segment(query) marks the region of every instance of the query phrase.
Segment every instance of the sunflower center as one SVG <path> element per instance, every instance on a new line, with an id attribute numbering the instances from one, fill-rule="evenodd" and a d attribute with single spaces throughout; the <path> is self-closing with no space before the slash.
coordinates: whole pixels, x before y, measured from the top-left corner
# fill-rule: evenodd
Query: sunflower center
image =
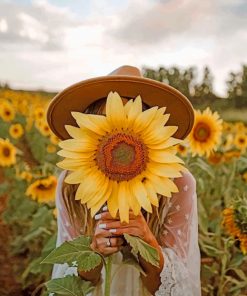
<path id="1" fill-rule="evenodd" d="M 206 142 L 208 139 L 210 135 L 210 127 L 204 123 L 203 124 L 202 122 L 197 124 L 194 130 L 194 138 L 198 141 L 202 142 Z"/>
<path id="2" fill-rule="evenodd" d="M 100 170 L 108 177 L 113 180 L 120 181 L 129 180 L 133 178 L 142 172 L 146 167 L 148 155 L 146 146 L 142 142 L 138 137 L 125 133 L 117 133 L 117 134 L 105 136 L 100 143 L 96 155 L 96 162 Z"/>
<path id="3" fill-rule="evenodd" d="M 6 147 L 4 147 L 3 150 L 3 155 L 6 157 L 10 156 L 10 149 Z"/>
<path id="4" fill-rule="evenodd" d="M 6 110 L 5 111 L 5 115 L 9 116 L 11 114 L 10 111 Z"/>
<path id="5" fill-rule="evenodd" d="M 40 190 L 47 190 L 51 189 L 53 185 L 51 184 L 47 186 L 43 185 L 45 184 L 40 184 L 36 187 Z"/>

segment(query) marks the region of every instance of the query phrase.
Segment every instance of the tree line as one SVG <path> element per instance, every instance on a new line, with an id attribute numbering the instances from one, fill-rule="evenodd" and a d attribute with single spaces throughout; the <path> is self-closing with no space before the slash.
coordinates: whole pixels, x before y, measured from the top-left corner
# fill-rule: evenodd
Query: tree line
<path id="1" fill-rule="evenodd" d="M 192 103 L 196 107 L 202 108 L 209 105 L 218 109 L 239 108 L 247 108 L 247 65 L 243 65 L 241 70 L 238 72 L 230 72 L 226 82 L 227 90 L 227 94 L 224 98 L 216 95 L 213 88 L 214 77 L 208 65 L 203 68 L 202 79 L 198 83 L 198 69 L 195 67 L 191 67 L 183 69 L 179 69 L 178 67 L 169 67 L 171 68 L 159 67 L 158 69 L 148 68 L 143 68 L 143 75 L 148 78 L 163 82 L 174 87 L 183 93 Z"/>

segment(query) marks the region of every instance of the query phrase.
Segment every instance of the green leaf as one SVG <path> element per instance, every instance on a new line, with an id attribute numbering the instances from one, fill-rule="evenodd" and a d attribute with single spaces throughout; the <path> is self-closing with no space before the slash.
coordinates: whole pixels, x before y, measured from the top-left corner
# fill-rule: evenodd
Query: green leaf
<path id="1" fill-rule="evenodd" d="M 90 237 L 82 236 L 72 241 L 67 241 L 57 248 L 50 253 L 41 263 L 51 263 L 49 264 L 59 263 L 61 264 L 66 263 L 70 266 L 75 266 L 79 269 L 84 271 L 88 271 L 94 268 L 100 264 L 102 260 L 100 255 L 94 252 L 90 247 L 90 241 L 91 241 Z"/>
<path id="2" fill-rule="evenodd" d="M 123 256 L 123 260 L 122 263 L 126 265 L 130 265 L 136 269 L 138 271 L 145 276 L 146 276 L 146 274 L 140 265 L 137 259 L 132 253 L 128 252 L 124 252 L 122 251 Z"/>
<path id="3" fill-rule="evenodd" d="M 159 260 L 160 260 L 158 251 L 155 248 L 148 244 L 138 237 L 129 235 L 128 234 L 124 234 L 124 236 L 127 242 L 129 243 L 132 248 L 132 252 L 133 254 L 137 254 L 139 253 L 141 257 L 147 261 L 149 263 L 157 267 L 159 267 Z"/>
<path id="4" fill-rule="evenodd" d="M 72 276 L 67 276 L 67 277 L 55 279 L 49 281 L 45 283 L 46 286 L 48 290 L 48 292 L 52 293 L 56 293 L 56 295 L 73 296 L 85 296 L 89 293 L 93 291 L 94 287 L 92 286 L 90 282 L 82 280 L 80 277 Z"/>

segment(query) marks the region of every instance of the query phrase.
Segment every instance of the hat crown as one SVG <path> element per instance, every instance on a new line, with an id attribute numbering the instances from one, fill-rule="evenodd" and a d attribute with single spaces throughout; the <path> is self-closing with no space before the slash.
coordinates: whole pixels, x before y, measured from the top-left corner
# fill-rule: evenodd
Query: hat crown
<path id="1" fill-rule="evenodd" d="M 141 71 L 136 67 L 127 65 L 124 65 L 116 69 L 107 75 L 109 76 L 122 75 L 131 76 L 142 77 Z"/>

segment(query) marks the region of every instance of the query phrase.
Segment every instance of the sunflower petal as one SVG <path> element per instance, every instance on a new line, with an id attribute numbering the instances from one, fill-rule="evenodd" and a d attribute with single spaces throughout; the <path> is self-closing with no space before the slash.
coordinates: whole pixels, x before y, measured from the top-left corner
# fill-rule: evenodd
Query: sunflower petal
<path id="1" fill-rule="evenodd" d="M 55 164 L 58 166 L 58 167 L 67 170 L 76 170 L 83 167 L 86 167 L 89 161 L 84 159 L 65 159 Z"/>
<path id="2" fill-rule="evenodd" d="M 63 149 L 76 152 L 88 152 L 96 150 L 97 146 L 96 146 L 91 142 L 81 139 L 68 139 L 63 141 L 62 141 L 57 145 Z"/>
<path id="3" fill-rule="evenodd" d="M 57 155 L 68 158 L 75 159 L 92 159 L 92 158 L 94 154 L 93 150 L 92 152 L 87 152 L 83 153 L 70 151 L 66 150 L 59 150 L 57 153 Z"/>
<path id="4" fill-rule="evenodd" d="M 130 109 L 128 113 L 128 127 L 131 127 L 134 121 L 137 117 L 142 111 L 142 104 L 141 97 L 139 96 L 137 96 L 131 105 Z"/>
<path id="5" fill-rule="evenodd" d="M 109 213 L 110 211 L 111 216 L 115 218 L 117 214 L 119 206 L 118 205 L 118 185 L 116 181 L 113 181 L 112 186 L 112 191 L 110 196 L 107 202 Z"/>
<path id="6" fill-rule="evenodd" d="M 158 144 L 155 144 L 155 145 L 151 143 L 147 144 L 148 148 L 153 149 L 167 149 L 165 148 L 171 147 L 175 145 L 179 144 L 183 142 L 183 140 L 174 138 L 172 137 L 168 138 L 168 139 L 163 141 Z"/>
<path id="7" fill-rule="evenodd" d="M 159 176 L 173 178 L 180 177 L 183 175 L 179 172 L 183 170 L 183 166 L 177 163 L 169 163 L 165 164 L 163 163 L 159 163 L 149 162 L 147 165 L 147 169 L 152 173 Z"/>
<path id="8" fill-rule="evenodd" d="M 119 214 L 121 222 L 125 222 L 129 223 L 129 206 L 127 197 L 126 184 L 128 182 L 124 181 L 119 183 L 118 199 L 119 209 Z"/>
<path id="9" fill-rule="evenodd" d="M 126 187 L 126 195 L 129 205 L 132 210 L 134 214 L 135 215 L 137 216 L 140 212 L 141 211 L 141 207 L 135 196 L 132 191 L 131 192 L 129 185 L 130 187 L 130 182 L 127 182 Z"/>
<path id="10" fill-rule="evenodd" d="M 147 195 L 151 203 L 152 204 L 157 207 L 159 206 L 159 202 L 158 199 L 157 194 L 152 184 L 149 180 L 145 180 L 144 183 L 143 183 L 146 189 L 147 193 Z"/>
<path id="11" fill-rule="evenodd" d="M 97 143 L 97 141 L 99 137 L 97 134 L 93 133 L 91 133 L 85 129 L 76 127 L 71 125 L 65 125 L 65 128 L 68 133 L 72 138 L 79 139 L 86 139 L 92 142 Z"/>
<path id="12" fill-rule="evenodd" d="M 148 156 L 152 161 L 160 163 L 184 163 L 184 161 L 175 155 L 164 150 L 151 150 L 150 148 L 148 155 Z"/>
<path id="13" fill-rule="evenodd" d="M 87 114 L 86 114 L 79 112 L 72 111 L 71 113 L 72 115 L 75 119 L 78 125 L 83 128 L 87 128 L 88 130 L 92 131 L 101 136 L 105 134 L 105 133 L 104 129 L 97 125 L 92 121 L 92 117 Z"/>
<path id="14" fill-rule="evenodd" d="M 120 128 L 120 130 L 124 124 L 125 126 L 126 117 L 122 99 L 121 98 L 117 92 L 110 92 L 107 98 L 106 107 L 106 118 L 111 125 L 117 128 Z"/>
<path id="15" fill-rule="evenodd" d="M 134 122 L 133 127 L 134 132 L 136 132 L 137 133 L 146 129 L 155 116 L 157 112 L 158 108 L 159 107 L 155 106 L 140 113 Z"/>
<path id="16" fill-rule="evenodd" d="M 64 181 L 69 184 L 77 184 L 82 182 L 85 177 L 85 175 L 87 171 L 85 168 L 81 168 L 76 171 L 72 172 L 65 177 Z"/>
<path id="17" fill-rule="evenodd" d="M 131 180 L 130 187 L 132 191 L 139 203 L 141 207 L 145 209 L 148 212 L 152 212 L 152 209 L 151 204 L 147 196 L 147 192 L 141 180 L 136 180 L 135 178 L 132 182 Z"/>
<path id="18" fill-rule="evenodd" d="M 110 179 L 109 184 L 107 190 L 101 199 L 93 206 L 92 205 L 91 212 L 91 216 L 93 217 L 105 203 L 109 198 L 111 194 L 112 190 L 112 182 Z"/>
<path id="19" fill-rule="evenodd" d="M 164 126 L 166 127 L 161 126 L 161 127 L 155 129 L 151 134 L 144 137 L 143 139 L 145 144 L 151 144 L 149 143 L 156 144 L 161 143 L 169 138 L 177 131 L 178 127 L 176 126 Z"/>

